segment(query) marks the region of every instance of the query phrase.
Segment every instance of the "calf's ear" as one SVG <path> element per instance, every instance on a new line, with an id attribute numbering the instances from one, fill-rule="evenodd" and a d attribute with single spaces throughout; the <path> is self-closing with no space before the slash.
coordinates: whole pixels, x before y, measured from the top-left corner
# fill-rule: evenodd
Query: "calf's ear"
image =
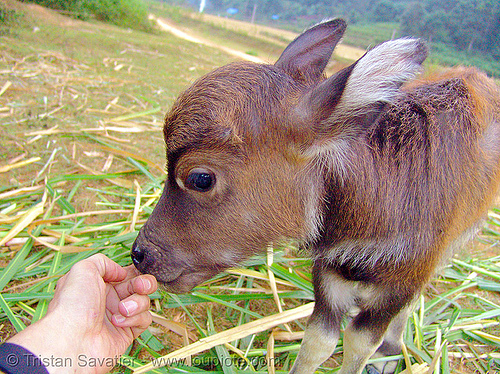
<path id="1" fill-rule="evenodd" d="M 335 47 L 342 37 L 346 28 L 346 22 L 341 19 L 334 19 L 317 25 L 305 31 L 289 44 L 275 64 L 278 67 L 282 69 L 297 80 L 308 80 L 317 81 L 322 75 Z"/>
<path id="2" fill-rule="evenodd" d="M 342 70 L 326 80 L 319 83 L 303 96 L 295 109 L 297 116 L 302 124 L 309 127 L 301 130 L 313 133 L 314 143 L 326 144 L 323 148 L 338 140 L 343 141 L 347 137 L 355 136 L 356 125 L 367 123 L 367 119 L 375 116 L 382 107 L 381 103 L 389 103 L 394 101 L 400 93 L 400 87 L 406 82 L 415 77 L 421 69 L 421 65 L 427 56 L 427 47 L 421 40 L 413 39 L 399 39 L 384 43 L 372 49 L 352 65 Z"/>
<path id="3" fill-rule="evenodd" d="M 336 115 L 349 115 L 353 112 L 361 110 L 375 103 L 390 103 L 400 94 L 399 89 L 402 85 L 415 77 L 421 70 L 421 65 L 427 56 L 428 51 L 424 42 L 418 39 L 398 39 L 383 43 L 369 51 L 357 61 L 346 83 L 339 102 L 335 109 Z M 330 89 L 327 84 L 316 87 L 318 91 Z"/>

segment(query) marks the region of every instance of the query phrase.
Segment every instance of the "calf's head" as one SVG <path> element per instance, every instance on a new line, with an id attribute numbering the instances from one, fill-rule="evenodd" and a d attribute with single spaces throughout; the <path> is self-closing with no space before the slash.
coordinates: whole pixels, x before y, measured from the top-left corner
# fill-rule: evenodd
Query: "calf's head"
<path id="1" fill-rule="evenodd" d="M 274 242 L 286 238 L 310 241 L 319 235 L 323 202 L 322 196 L 325 169 L 341 172 L 342 163 L 349 140 L 355 138 L 357 129 L 377 112 L 381 102 L 389 102 L 397 96 L 399 86 L 415 75 L 426 55 L 426 48 L 418 40 L 404 39 L 385 43 L 373 49 L 351 66 L 326 79 L 323 72 L 346 27 L 344 20 L 332 20 L 309 29 L 289 45 L 274 65 L 263 65 L 245 62 L 234 63 L 220 68 L 201 78 L 182 94 L 167 115 L 164 130 L 167 156 L 168 174 L 163 193 L 152 214 L 140 232 L 132 248 L 132 259 L 141 272 L 153 274 L 170 292 L 185 292 L 223 270 L 239 263 Z"/>

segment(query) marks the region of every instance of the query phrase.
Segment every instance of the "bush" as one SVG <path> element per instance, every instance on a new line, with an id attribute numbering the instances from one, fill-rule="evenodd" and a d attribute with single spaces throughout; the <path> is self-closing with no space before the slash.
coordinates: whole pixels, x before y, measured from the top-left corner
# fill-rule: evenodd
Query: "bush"
<path id="1" fill-rule="evenodd" d="M 148 19 L 148 9 L 146 4 L 141 0 L 23 0 L 33 2 L 46 7 L 62 11 L 73 17 L 85 20 L 92 16 L 98 20 L 115 24 L 119 26 L 126 27 L 148 31 L 152 31 L 152 26 Z"/>
<path id="2" fill-rule="evenodd" d="M 148 20 L 148 10 L 146 4 L 139 0 L 97 0 L 91 1 L 87 0 L 87 7 L 95 17 L 99 20 L 116 24 L 120 26 L 144 29 L 149 29 L 151 26 Z"/>
<path id="3" fill-rule="evenodd" d="M 24 14 L 16 10 L 17 9 L 10 8 L 5 5 L 0 3 L 0 36 L 10 35 L 12 27 L 19 25 L 24 15 Z"/>

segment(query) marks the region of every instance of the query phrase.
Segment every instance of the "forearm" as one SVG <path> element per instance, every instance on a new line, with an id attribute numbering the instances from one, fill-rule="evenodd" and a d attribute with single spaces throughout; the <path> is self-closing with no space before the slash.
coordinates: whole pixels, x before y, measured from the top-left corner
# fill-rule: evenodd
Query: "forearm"
<path id="1" fill-rule="evenodd" d="M 32 352 L 28 350 L 20 345 L 8 342 L 0 345 L 0 369 L 7 374 L 49 374 L 48 370 L 40 358 Z"/>
<path id="2" fill-rule="evenodd" d="M 53 374 L 77 372 L 77 358 L 74 352 L 78 349 L 76 341 L 68 340 L 68 329 L 63 327 L 55 316 L 49 314 L 41 320 L 27 327 L 26 329 L 15 335 L 6 342 L 11 349 L 12 345 L 23 348 L 17 352 L 12 352 L 5 357 L 18 365 L 12 368 L 14 373 L 25 373 L 19 369 L 26 365 L 27 373 L 48 373 Z"/>

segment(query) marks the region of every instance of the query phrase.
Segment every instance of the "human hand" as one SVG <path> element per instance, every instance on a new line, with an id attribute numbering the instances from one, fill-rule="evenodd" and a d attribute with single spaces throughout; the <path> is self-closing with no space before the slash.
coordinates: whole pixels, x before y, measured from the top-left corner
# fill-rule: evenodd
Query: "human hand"
<path id="1" fill-rule="evenodd" d="M 74 265 L 70 271 L 58 281 L 53 300 L 49 304 L 47 315 L 42 319 L 13 337 L 8 341 L 22 346 L 41 358 L 50 373 L 76 372 L 83 373 L 106 373 L 117 363 L 119 358 L 136 337 L 142 333 L 151 323 L 151 316 L 149 312 L 149 295 L 157 289 L 156 279 L 150 275 L 139 275 L 133 266 L 123 268 L 102 254 L 97 254 Z M 61 363 L 63 367 L 56 367 Z"/>

